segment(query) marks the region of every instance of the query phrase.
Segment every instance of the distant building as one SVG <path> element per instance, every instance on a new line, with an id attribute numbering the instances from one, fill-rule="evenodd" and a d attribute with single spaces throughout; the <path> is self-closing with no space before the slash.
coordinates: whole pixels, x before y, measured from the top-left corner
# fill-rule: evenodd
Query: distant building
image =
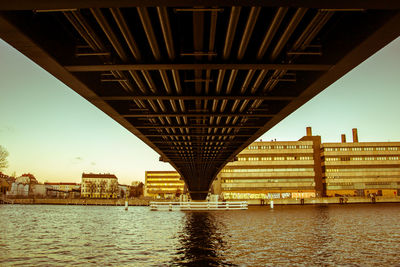
<path id="1" fill-rule="evenodd" d="M 132 181 L 131 184 L 131 186 L 135 187 L 139 186 L 142 182 L 140 181 Z"/>
<path id="2" fill-rule="evenodd" d="M 319 150 L 321 140 L 319 136 L 312 136 L 310 135 L 298 141 L 283 141 L 255 142 L 241 152 L 237 156 L 238 161 L 228 163 L 221 171 L 218 176 L 221 184 L 221 191 L 223 198 L 227 200 L 232 199 L 261 199 L 284 198 L 307 198 L 311 197 L 322 196 L 322 182 L 321 178 Z"/>
<path id="3" fill-rule="evenodd" d="M 254 203 L 262 203 L 265 199 L 280 198 L 306 198 L 324 196 L 398 196 L 400 192 L 400 142 L 358 142 L 358 136 L 357 129 L 353 129 L 353 142 L 348 144 L 343 134 L 341 143 L 321 143 L 321 137 L 312 135 L 311 127 L 307 127 L 307 134 L 298 141 L 261 141 L 253 143 L 237 155 L 237 161 L 228 163 L 217 176 L 210 189 L 213 194 L 219 194 L 226 200 L 250 200 Z M 173 195 L 179 180 L 179 187 L 183 188 L 183 182 L 177 172 L 151 172 L 147 171 L 145 195 L 160 198 Z"/>
<path id="4" fill-rule="evenodd" d="M 32 192 L 33 196 L 38 197 L 46 197 L 47 195 L 47 186 L 44 184 L 35 184 L 33 185 L 32 186 Z"/>
<path id="5" fill-rule="evenodd" d="M 0 173 L 0 178 L 2 178 L 6 180 L 9 185 L 11 185 L 14 181 L 15 183 L 15 177 L 9 176 L 1 172 Z"/>
<path id="6" fill-rule="evenodd" d="M 5 178 L 0 178 L 0 194 L 4 194 L 4 196 L 7 192 L 8 191 L 10 190 L 11 186 L 7 181 Z"/>
<path id="7" fill-rule="evenodd" d="M 357 129 L 353 129 L 353 142 L 347 144 L 345 136 L 342 136 L 342 143 L 326 143 L 322 144 L 321 149 L 323 180 L 324 188 L 327 196 L 397 196 L 400 192 L 400 142 L 358 142 L 358 136 Z"/>
<path id="8" fill-rule="evenodd" d="M 37 184 L 38 182 L 34 175 L 29 173 L 25 174 L 24 174 L 19 177 L 17 177 L 15 181 L 16 183 L 29 184 Z"/>
<path id="9" fill-rule="evenodd" d="M 171 199 L 176 197 L 184 192 L 185 185 L 184 181 L 180 179 L 180 175 L 175 171 L 145 171 L 145 185 L 144 196 L 152 197 L 159 199 Z"/>
<path id="10" fill-rule="evenodd" d="M 31 195 L 33 195 L 33 189 L 34 185 L 38 184 L 38 182 L 34 176 L 33 174 L 28 173 L 16 178 L 15 180 L 16 181 L 11 184 L 11 189 L 7 192 L 7 196 L 18 197 L 27 197 Z"/>
<path id="11" fill-rule="evenodd" d="M 113 174 L 95 174 L 91 173 L 87 174 L 83 173 L 82 175 L 81 192 L 81 196 L 87 198 L 117 198 L 118 194 L 118 181 L 117 177 Z"/>
<path id="12" fill-rule="evenodd" d="M 73 198 L 80 197 L 81 190 L 80 185 L 81 184 L 75 183 L 61 183 L 63 182 L 56 183 L 50 182 L 46 182 L 45 184 L 47 192 L 47 195 L 51 197 L 64 198 Z"/>
<path id="13" fill-rule="evenodd" d="M 127 185 L 118 184 L 118 198 L 125 198 L 129 193 L 129 186 Z"/>

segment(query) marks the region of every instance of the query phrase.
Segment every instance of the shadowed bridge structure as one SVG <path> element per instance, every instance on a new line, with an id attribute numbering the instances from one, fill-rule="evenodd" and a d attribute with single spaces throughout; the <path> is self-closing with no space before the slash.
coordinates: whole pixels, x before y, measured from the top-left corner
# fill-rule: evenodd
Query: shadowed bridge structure
<path id="1" fill-rule="evenodd" d="M 0 2 L 0 37 L 107 114 L 160 154 L 160 160 L 170 163 L 183 177 L 193 199 L 204 199 L 214 178 L 226 163 L 233 160 L 238 153 L 272 127 L 299 107 L 398 36 L 400 32 L 400 1 L 338 1 L 300 0 L 296 1 L 228 0 L 200 1 L 188 0 L 129 0 L 35 1 L 15 0 Z"/>

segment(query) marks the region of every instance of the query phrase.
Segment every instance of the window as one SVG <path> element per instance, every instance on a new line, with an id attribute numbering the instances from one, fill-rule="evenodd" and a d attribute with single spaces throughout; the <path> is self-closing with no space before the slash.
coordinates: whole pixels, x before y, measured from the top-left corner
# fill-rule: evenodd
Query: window
<path id="1" fill-rule="evenodd" d="M 338 150 L 343 151 L 347 151 L 350 149 L 346 147 L 342 147 Z"/>
<path id="2" fill-rule="evenodd" d="M 353 146 L 352 151 L 361 151 L 362 150 L 361 147 L 354 147 Z"/>
<path id="3" fill-rule="evenodd" d="M 274 157 L 274 160 L 284 160 L 284 157 Z"/>
<path id="4" fill-rule="evenodd" d="M 328 157 L 327 156 L 326 161 L 339 161 L 339 158 L 335 157 Z"/>
<path id="5" fill-rule="evenodd" d="M 376 150 L 379 151 L 384 151 L 387 149 L 384 147 L 376 147 Z"/>
<path id="6" fill-rule="evenodd" d="M 262 162 L 263 161 L 265 161 L 270 160 L 268 161 L 272 160 L 272 157 L 261 157 Z"/>
<path id="7" fill-rule="evenodd" d="M 247 159 L 248 158 L 242 157 L 238 157 L 238 161 L 246 161 Z"/>
<path id="8" fill-rule="evenodd" d="M 295 157 L 291 156 L 289 156 L 285 158 L 287 159 L 285 160 L 295 160 Z"/>
<path id="9" fill-rule="evenodd" d="M 364 159 L 361 157 L 352 157 L 351 160 L 357 161 L 361 161 Z"/>
<path id="10" fill-rule="evenodd" d="M 374 149 L 371 147 L 364 147 L 364 151 L 371 151 Z"/>
<path id="11" fill-rule="evenodd" d="M 289 145 L 288 144 L 287 149 L 296 149 L 296 145 Z"/>
<path id="12" fill-rule="evenodd" d="M 398 149 L 398 147 L 388 147 L 388 150 L 395 151 L 399 150 Z"/>

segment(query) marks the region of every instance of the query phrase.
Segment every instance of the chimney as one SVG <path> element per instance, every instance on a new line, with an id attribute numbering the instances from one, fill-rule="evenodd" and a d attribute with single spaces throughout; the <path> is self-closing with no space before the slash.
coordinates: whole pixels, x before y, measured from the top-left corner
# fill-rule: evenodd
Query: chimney
<path id="1" fill-rule="evenodd" d="M 352 131 L 353 137 L 353 141 L 354 143 L 358 143 L 358 137 L 357 128 L 353 128 Z"/>
<path id="2" fill-rule="evenodd" d="M 346 143 L 346 136 L 347 135 L 343 134 L 341 136 L 341 141 L 342 143 Z"/>
<path id="3" fill-rule="evenodd" d="M 312 136 L 312 128 L 310 127 L 306 127 L 306 135 L 308 136 Z"/>

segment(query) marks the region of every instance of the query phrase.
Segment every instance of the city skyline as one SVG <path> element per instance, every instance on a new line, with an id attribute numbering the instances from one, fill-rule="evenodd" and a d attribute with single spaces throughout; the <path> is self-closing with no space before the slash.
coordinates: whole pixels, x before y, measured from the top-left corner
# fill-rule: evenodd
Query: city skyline
<path id="1" fill-rule="evenodd" d="M 145 170 L 174 170 L 170 165 L 158 161 L 158 154 L 132 134 L 62 83 L 0 39 L 0 112 L 3 116 L 0 125 L 0 145 L 4 146 L 10 154 L 8 158 L 9 167 L 3 171 L 8 174 L 15 172 L 19 175 L 28 172 L 33 173 L 40 181 L 59 182 L 57 181 L 80 182 L 82 172 L 114 173 L 119 179 L 119 183 L 129 183 L 134 180 L 144 181 Z M 396 115 L 400 113 L 400 108 L 397 103 L 400 96 L 398 85 L 400 81 L 399 69 L 400 39 L 398 38 L 326 89 L 258 139 L 294 141 L 305 135 L 305 127 L 312 126 L 314 135 L 321 135 L 323 142 L 340 142 L 340 135 L 344 133 L 351 142 L 351 128 L 359 128 L 359 141 L 400 141 L 400 126 L 396 124 Z"/>

